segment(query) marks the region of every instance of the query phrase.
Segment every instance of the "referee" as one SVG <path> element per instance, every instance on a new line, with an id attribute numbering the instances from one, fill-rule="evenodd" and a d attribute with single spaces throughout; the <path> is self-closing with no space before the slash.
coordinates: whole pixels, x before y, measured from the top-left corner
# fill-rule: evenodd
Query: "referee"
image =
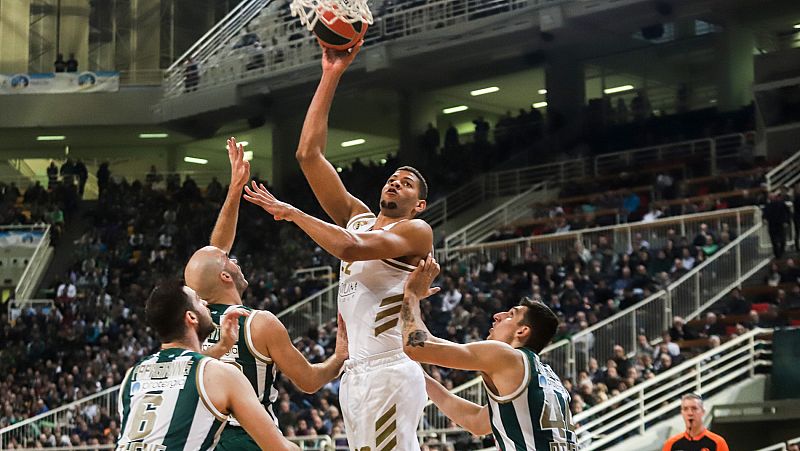
<path id="1" fill-rule="evenodd" d="M 685 431 L 674 436 L 668 439 L 663 447 L 663 451 L 729 451 L 728 445 L 722 437 L 707 430 L 703 423 L 703 417 L 705 411 L 702 399 L 699 395 L 691 393 L 681 397 L 681 415 L 685 424 Z"/>

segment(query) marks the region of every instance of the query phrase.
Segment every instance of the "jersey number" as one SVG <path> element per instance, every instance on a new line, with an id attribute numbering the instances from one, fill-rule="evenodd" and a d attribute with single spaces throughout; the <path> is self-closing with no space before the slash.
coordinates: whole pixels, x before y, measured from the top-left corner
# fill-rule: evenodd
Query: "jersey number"
<path id="1" fill-rule="evenodd" d="M 137 404 L 132 417 L 133 425 L 133 429 L 129 436 L 132 441 L 140 440 L 148 436 L 152 431 L 157 420 L 158 409 L 161 405 L 163 401 L 163 397 L 160 393 L 153 395 L 145 395 Z"/>
<path id="2" fill-rule="evenodd" d="M 558 429 L 565 430 L 569 432 L 573 432 L 574 428 L 571 421 L 571 413 L 567 404 L 562 409 L 561 398 L 554 392 L 546 390 L 544 403 L 540 420 L 540 425 L 542 429 Z"/>

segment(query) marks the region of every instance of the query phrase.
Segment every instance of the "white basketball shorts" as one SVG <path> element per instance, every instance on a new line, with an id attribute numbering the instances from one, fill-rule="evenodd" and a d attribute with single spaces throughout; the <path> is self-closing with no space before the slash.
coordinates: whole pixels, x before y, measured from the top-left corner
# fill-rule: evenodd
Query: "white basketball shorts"
<path id="1" fill-rule="evenodd" d="M 423 371 L 420 365 L 407 357 L 402 351 L 398 350 L 357 361 L 349 360 L 345 362 L 339 396 L 350 450 L 365 451 L 385 451 L 396 450 L 401 451 L 420 450 L 417 431 L 421 417 L 427 398 Z"/>

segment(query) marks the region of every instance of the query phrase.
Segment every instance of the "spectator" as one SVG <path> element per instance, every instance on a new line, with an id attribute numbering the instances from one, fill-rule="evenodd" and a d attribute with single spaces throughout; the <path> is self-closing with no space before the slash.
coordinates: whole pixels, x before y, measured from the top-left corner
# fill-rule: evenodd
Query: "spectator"
<path id="1" fill-rule="evenodd" d="M 725 329 L 724 325 L 718 322 L 718 319 L 716 314 L 712 312 L 708 312 L 705 319 L 705 323 L 702 329 L 699 333 L 700 336 L 706 338 L 712 335 L 725 335 Z"/>
<path id="2" fill-rule="evenodd" d="M 690 340 L 698 338 L 697 333 L 692 330 L 690 326 L 688 326 L 683 318 L 679 316 L 675 316 L 673 320 L 673 326 L 669 329 L 669 333 L 671 340 L 675 342 L 685 340 Z"/>
<path id="3" fill-rule="evenodd" d="M 456 149 L 459 145 L 459 139 L 458 132 L 454 125 L 450 123 L 445 133 L 444 146 L 445 150 L 452 150 Z"/>
<path id="4" fill-rule="evenodd" d="M 78 62 L 75 58 L 75 54 L 70 52 L 70 56 L 65 65 L 66 72 L 70 72 L 73 73 L 78 72 Z"/>
<path id="5" fill-rule="evenodd" d="M 78 192 L 80 197 L 82 198 L 84 193 L 84 189 L 88 178 L 88 172 L 87 168 L 80 158 L 78 159 L 75 165 L 74 170 L 75 174 L 78 178 L 79 186 Z"/>
<path id="6" fill-rule="evenodd" d="M 744 297 L 740 288 L 737 287 L 731 290 L 730 296 L 726 302 L 727 312 L 732 315 L 743 315 L 748 314 L 751 308 L 751 303 Z"/>
<path id="7" fill-rule="evenodd" d="M 58 168 L 53 160 L 51 160 L 49 165 L 47 168 L 48 185 L 48 189 L 53 189 L 58 181 Z"/>
<path id="8" fill-rule="evenodd" d="M 199 83 L 200 77 L 199 68 L 197 62 L 192 58 L 190 57 L 186 59 L 184 66 L 184 84 L 185 92 L 191 92 L 196 91 Z"/>
<path id="9" fill-rule="evenodd" d="M 56 60 L 54 63 L 54 71 L 57 73 L 61 73 L 66 71 L 66 61 L 65 63 L 63 54 L 59 53 L 58 52 Z"/>
<path id="10" fill-rule="evenodd" d="M 781 259 L 785 251 L 786 239 L 785 227 L 791 216 L 787 206 L 779 194 L 770 194 L 769 201 L 764 208 L 763 215 L 768 224 L 769 233 L 773 248 L 773 252 L 776 259 Z"/>
<path id="11" fill-rule="evenodd" d="M 106 162 L 101 163 L 96 174 L 99 192 L 99 196 L 102 197 L 104 192 L 108 186 L 109 181 L 111 173 L 109 169 L 109 164 L 106 160 Z"/>

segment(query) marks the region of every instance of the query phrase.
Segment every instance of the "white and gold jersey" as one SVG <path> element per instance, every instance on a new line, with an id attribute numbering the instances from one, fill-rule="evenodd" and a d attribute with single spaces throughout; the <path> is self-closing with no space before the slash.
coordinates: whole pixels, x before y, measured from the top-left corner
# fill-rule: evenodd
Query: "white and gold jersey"
<path id="1" fill-rule="evenodd" d="M 359 360 L 379 354 L 402 349 L 402 336 L 400 318 L 404 286 L 407 278 L 415 268 L 405 263 L 392 259 L 365 261 L 341 262 L 338 298 L 338 308 L 346 324 L 348 333 L 350 359 Z M 373 228 L 377 218 L 373 213 L 364 213 L 355 216 L 349 220 L 346 228 L 351 231 L 364 232 Z M 382 228 L 387 231 L 398 223 L 392 223 Z"/>

